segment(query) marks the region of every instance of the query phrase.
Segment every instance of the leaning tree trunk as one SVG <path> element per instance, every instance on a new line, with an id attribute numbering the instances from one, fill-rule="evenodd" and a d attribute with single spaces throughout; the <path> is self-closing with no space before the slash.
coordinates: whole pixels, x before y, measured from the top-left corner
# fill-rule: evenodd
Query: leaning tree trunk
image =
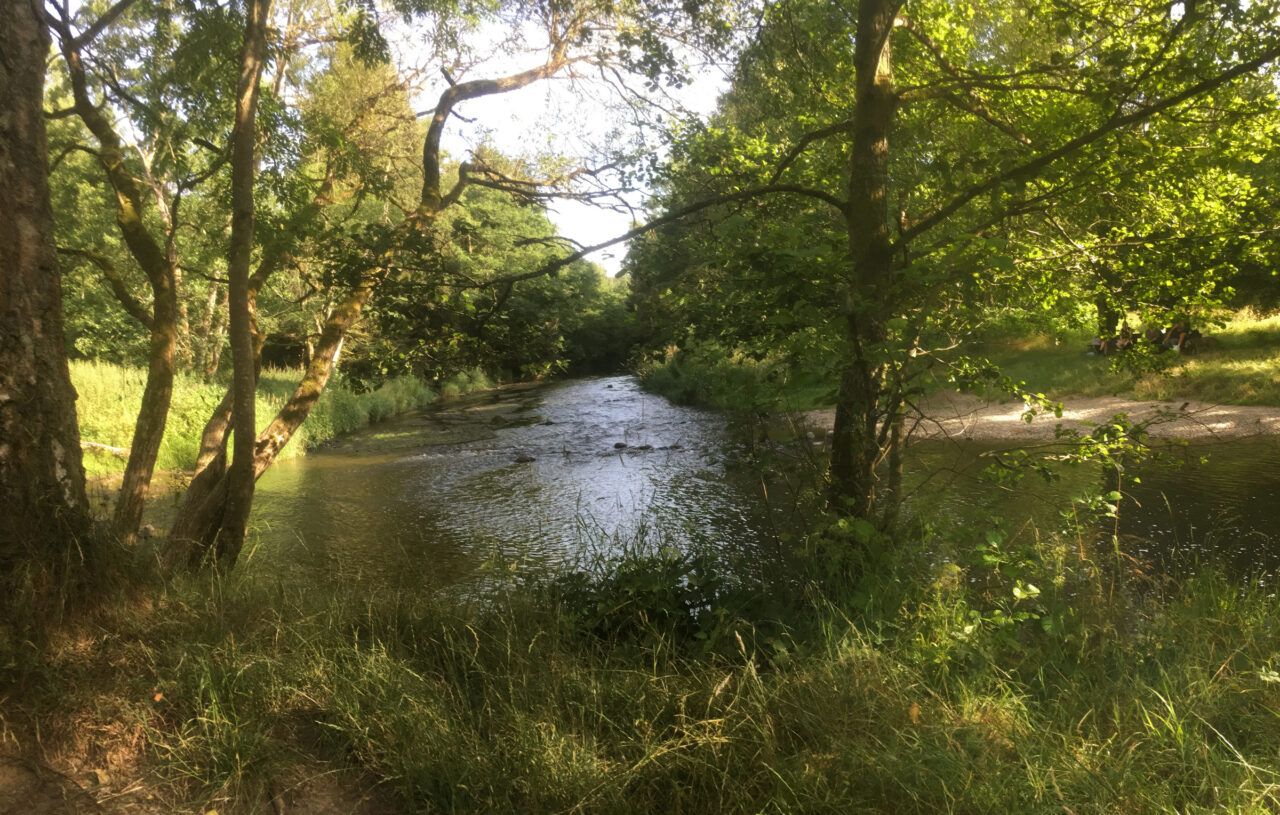
<path id="1" fill-rule="evenodd" d="M 46 131 L 42 106 L 46 61 L 51 40 L 41 18 L 41 5 L 33 0 L 0 0 L 0 195 L 5 203 L 0 207 L 0 583 L 7 583 L 35 564 L 60 565 L 87 554 L 89 516 L 75 404 L 76 394 L 70 380 L 63 338 L 60 282 L 48 188 Z"/>
<path id="2" fill-rule="evenodd" d="M 187 491 L 169 534 L 170 548 L 168 555 L 170 565 L 197 568 L 206 562 L 211 549 L 216 548 L 216 538 L 230 499 L 230 479 L 225 463 L 226 424 L 230 412 L 224 409 L 216 412 L 206 429 L 201 455 L 201 466 Z M 358 319 L 373 290 L 370 283 L 352 291 L 331 311 L 316 347 L 316 351 L 293 395 L 255 442 L 252 476 L 255 480 L 269 468 L 305 420 L 323 392 L 334 369 L 346 334 Z"/>
<path id="3" fill-rule="evenodd" d="M 841 376 L 837 399 L 830 471 L 829 502 L 834 509 L 871 520 L 876 496 L 876 465 L 884 456 L 879 425 L 884 418 L 880 399 L 885 389 L 884 364 L 877 355 L 885 337 L 883 315 L 890 305 L 892 248 L 887 208 L 889 133 L 897 106 L 893 85 L 889 39 L 901 1 L 893 0 L 865 0 L 860 4 L 855 53 L 854 131 L 848 166 L 848 202 L 844 214 L 853 269 L 843 292 L 842 309 L 850 358 Z"/>
<path id="4" fill-rule="evenodd" d="M 114 528 L 124 541 L 133 542 L 141 523 L 151 479 L 157 463 L 172 398 L 178 337 L 177 314 L 177 292 L 168 276 L 159 276 L 153 280 L 154 303 L 151 328 L 147 378 L 114 515 Z"/>
<path id="5" fill-rule="evenodd" d="M 147 276 L 154 296 L 147 380 L 113 521 L 117 532 L 128 543 L 136 537 L 162 441 L 172 395 L 178 337 L 178 280 L 175 259 L 155 238 L 144 221 L 143 184 L 128 171 L 121 139 L 111 122 L 89 95 L 87 73 L 80 54 L 85 42 L 74 36 L 66 20 L 58 22 L 62 53 L 66 63 L 76 113 L 99 143 L 98 157 L 114 193 L 117 223 L 131 254 Z"/>
<path id="6" fill-rule="evenodd" d="M 173 566 L 199 568 L 212 548 L 220 520 L 225 513 L 227 446 L 231 427 L 234 392 L 234 388 L 228 390 L 203 428 L 201 445 L 192 480 L 185 493 L 168 535 L 172 544 L 167 558 Z M 249 321 L 253 342 L 253 365 L 256 382 L 265 336 L 258 328 L 256 298 L 261 289 L 274 273 L 292 259 L 292 237 L 302 232 L 318 216 L 333 191 L 334 173 L 331 166 L 311 202 L 293 215 L 283 233 L 291 238 L 265 248 L 256 270 L 250 278 L 248 287 Z M 255 474 L 260 475 L 263 468 L 255 455 Z M 330 372 L 324 372 L 323 380 L 327 381 Z"/>

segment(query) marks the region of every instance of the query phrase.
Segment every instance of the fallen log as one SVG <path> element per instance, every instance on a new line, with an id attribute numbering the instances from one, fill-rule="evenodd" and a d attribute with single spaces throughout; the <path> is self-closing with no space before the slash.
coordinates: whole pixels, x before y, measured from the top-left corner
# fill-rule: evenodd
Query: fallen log
<path id="1" fill-rule="evenodd" d="M 127 459 L 130 454 L 130 449 L 115 447 L 99 443 L 81 440 L 80 445 L 83 450 L 90 450 L 109 453 L 114 456 Z"/>

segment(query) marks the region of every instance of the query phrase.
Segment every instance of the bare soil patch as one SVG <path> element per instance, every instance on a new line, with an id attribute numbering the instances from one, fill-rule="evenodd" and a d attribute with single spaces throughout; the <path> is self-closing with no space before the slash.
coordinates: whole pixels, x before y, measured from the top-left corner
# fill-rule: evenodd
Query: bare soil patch
<path id="1" fill-rule="evenodd" d="M 1267 406 L 1245 406 L 1212 404 L 1194 401 L 1176 402 L 1144 402 L 1111 397 L 1069 397 L 1063 400 L 1064 408 L 1061 418 L 1049 412 L 1027 417 L 1026 405 L 1016 401 L 991 401 L 969 394 L 943 391 L 919 403 L 920 415 L 912 438 L 946 438 L 980 441 L 1030 441 L 1052 439 L 1059 424 L 1086 434 L 1099 424 L 1109 421 L 1117 414 L 1124 414 L 1131 424 L 1151 420 L 1147 430 L 1152 437 L 1190 439 L 1219 438 L 1225 439 L 1280 434 L 1280 408 Z M 834 410 L 807 411 L 802 420 L 811 430 L 824 431 L 833 428 Z"/>

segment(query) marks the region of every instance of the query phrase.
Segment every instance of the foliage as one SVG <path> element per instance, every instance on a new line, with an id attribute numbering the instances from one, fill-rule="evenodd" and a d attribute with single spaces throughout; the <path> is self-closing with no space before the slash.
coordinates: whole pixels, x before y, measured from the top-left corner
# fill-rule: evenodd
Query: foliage
<path id="1" fill-rule="evenodd" d="M 134 746 L 167 783 L 149 790 L 174 811 L 251 808 L 265 803 L 284 782 L 355 768 L 390 793 L 378 803 L 381 812 L 496 809 L 536 812 L 875 811 L 1246 811 L 1274 805 L 1275 709 L 1279 706 L 1277 608 L 1264 591 L 1232 585 L 1212 573 L 1160 589 L 1126 585 L 1106 558 L 1080 560 L 1076 540 L 1050 540 L 1018 550 L 993 533 L 931 542 L 972 554 L 957 560 L 919 558 L 920 546 L 885 543 L 851 584 L 825 580 L 815 568 L 775 564 L 767 584 L 686 556 L 641 547 L 577 573 L 527 574 L 502 561 L 460 592 L 353 585 L 324 570 L 312 576 L 325 590 L 281 574 L 270 553 L 255 553 L 236 573 L 150 586 L 148 603 L 112 602 L 88 625 L 36 660 L 0 660 L 8 697 L 3 724 L 20 740 L 38 719 L 43 744 L 88 738 L 96 750 Z M 728 602 L 738 582 L 744 602 Z"/>
<path id="2" fill-rule="evenodd" d="M 348 371 L 365 382 L 400 373 L 441 382 L 457 372 L 481 367 L 498 379 L 533 379 L 566 371 L 597 372 L 618 370 L 630 351 L 631 336 L 625 304 L 625 282 L 606 279 L 598 266 L 578 261 L 554 276 L 538 272 L 561 252 L 554 228 L 541 206 L 521 203 L 493 190 L 473 188 L 442 217 L 436 232 L 433 261 L 402 264 L 400 272 L 383 283 L 379 298 L 371 306 L 371 325 L 364 337 L 349 350 Z M 489 153 L 488 160 L 497 164 L 501 158 Z"/>
<path id="3" fill-rule="evenodd" d="M 1273 201 L 1262 193 L 1274 172 L 1270 151 L 1279 111 L 1273 78 L 1275 10 L 1117 2 L 1084 9 L 1059 5 L 863 2 L 854 9 L 815 0 L 770 7 L 735 66 L 733 83 L 710 122 L 689 124 L 658 174 L 653 210 L 673 216 L 697 206 L 696 214 L 658 229 L 630 255 L 636 309 L 651 347 L 715 342 L 755 358 L 779 352 L 813 362 L 841 398 L 832 463 L 833 500 L 856 496 L 855 513 L 871 512 L 879 462 L 892 462 L 894 441 L 875 428 L 892 427 L 936 367 L 973 367 L 966 344 L 991 324 L 1011 320 L 1055 332 L 1090 325 L 1112 337 L 1125 310 L 1168 322 L 1237 295 L 1230 286 L 1239 269 L 1273 251 Z M 1229 70 L 1247 51 L 1256 57 Z"/>
<path id="4" fill-rule="evenodd" d="M 663 360 L 652 359 L 642 362 L 637 373 L 645 387 L 679 403 L 707 406 L 733 411 L 795 411 L 827 406 L 832 401 L 832 392 L 812 366 L 775 356 L 756 359 L 738 352 L 734 353 L 712 342 L 676 351 Z"/>

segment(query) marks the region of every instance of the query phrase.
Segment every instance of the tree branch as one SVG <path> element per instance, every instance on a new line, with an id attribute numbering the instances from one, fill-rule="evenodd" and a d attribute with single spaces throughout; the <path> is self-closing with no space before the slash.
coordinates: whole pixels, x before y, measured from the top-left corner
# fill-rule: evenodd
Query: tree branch
<path id="1" fill-rule="evenodd" d="M 1030 146 L 1031 140 L 1010 124 L 999 119 L 974 92 L 964 73 L 948 59 L 940 46 L 910 18 L 899 17 L 895 24 L 905 30 L 931 54 L 940 69 L 959 83 L 959 92 L 940 91 L 936 96 L 945 99 L 958 108 L 987 122 L 1020 143 Z M 922 89 L 915 92 L 898 94 L 899 102 L 903 104 L 933 96 Z"/>
<path id="2" fill-rule="evenodd" d="M 154 321 L 151 312 L 137 300 L 129 291 L 118 271 L 110 260 L 104 256 L 84 250 L 58 246 L 57 251 L 61 254 L 80 258 L 90 261 L 99 268 L 109 284 L 113 294 L 123 307 L 127 313 L 149 330 L 153 327 Z"/>
<path id="3" fill-rule="evenodd" d="M 667 213 L 611 239 L 596 244 L 585 246 L 563 257 L 549 261 L 534 271 L 490 280 L 487 285 L 512 283 L 551 274 L 595 252 L 615 245 L 668 224 L 676 222 L 692 214 L 711 207 L 777 194 L 794 194 L 822 201 L 838 211 L 844 211 L 845 203 L 832 195 L 823 191 L 792 184 L 772 184 L 766 186 L 725 194 L 698 202 Z"/>
<path id="4" fill-rule="evenodd" d="M 529 70 L 494 79 L 474 80 L 452 85 L 442 92 L 432 117 L 424 143 L 422 157 L 424 177 L 419 214 L 432 217 L 444 206 L 455 201 L 465 185 L 459 182 L 447 197 L 441 194 L 440 142 L 445 124 L 455 105 L 467 100 L 513 91 L 555 74 L 572 61 L 566 57 L 569 42 L 567 38 L 553 39 L 552 50 L 545 63 Z"/>
<path id="5" fill-rule="evenodd" d="M 119 0 L 112 7 L 81 33 L 73 38 L 70 46 L 77 51 L 96 38 L 104 29 L 118 18 L 136 0 Z"/>
<path id="6" fill-rule="evenodd" d="M 1009 181 L 1030 177 L 1043 168 L 1101 139 L 1122 128 L 1145 120 L 1197 96 L 1213 91 L 1239 77 L 1257 70 L 1280 57 L 1280 45 L 1273 45 L 1256 57 L 1202 81 L 1166 98 L 1139 107 L 1124 115 L 1117 111 L 1103 123 L 1055 148 L 1042 153 L 1017 166 L 968 188 L 906 229 L 895 244 L 895 249 L 941 223 L 976 197 Z"/>
<path id="7" fill-rule="evenodd" d="M 851 132 L 854 125 L 853 120 L 844 120 L 815 131 L 803 135 L 783 158 L 770 177 L 769 183 L 774 184 L 791 164 L 798 159 L 811 144 L 834 135 Z"/>

